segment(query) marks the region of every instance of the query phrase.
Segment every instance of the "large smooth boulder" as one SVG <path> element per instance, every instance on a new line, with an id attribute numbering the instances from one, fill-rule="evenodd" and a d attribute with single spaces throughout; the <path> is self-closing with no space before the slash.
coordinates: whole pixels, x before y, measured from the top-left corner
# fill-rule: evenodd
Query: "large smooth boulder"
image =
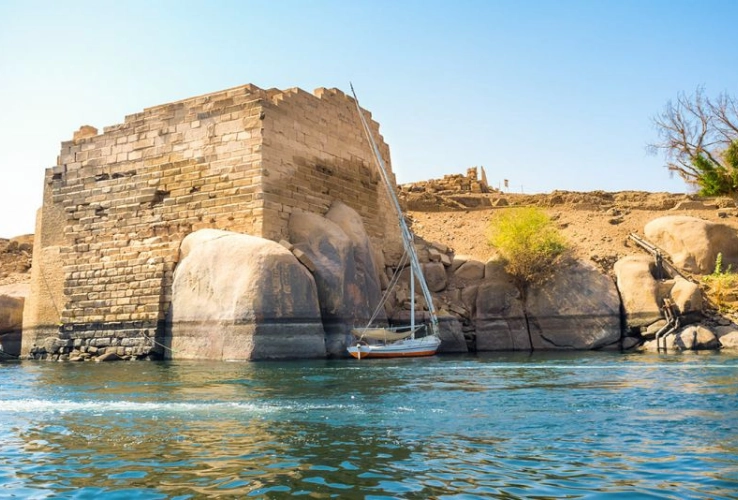
<path id="1" fill-rule="evenodd" d="M 715 333 L 719 340 L 721 344 L 723 349 L 734 350 L 738 350 L 738 326 L 734 325 L 730 325 L 728 326 L 722 326 L 715 328 Z"/>
<path id="2" fill-rule="evenodd" d="M 224 231 L 204 229 L 187 236 L 180 247 L 181 259 L 174 274 L 170 315 L 171 334 L 169 356 L 180 359 L 219 359 L 247 360 L 325 357 L 325 343 L 315 282 L 308 270 L 298 262 L 292 253 L 277 243 L 257 237 Z"/>
<path id="3" fill-rule="evenodd" d="M 698 321 L 702 318 L 703 297 L 699 285 L 678 276 L 671 279 L 657 280 L 654 276 L 656 272 L 656 264 L 652 257 L 644 255 L 623 257 L 614 264 L 617 285 L 621 298 L 626 318 L 626 326 L 633 329 L 637 328 L 648 333 L 654 328 L 649 328 L 661 321 L 663 317 L 661 306 L 665 303 L 663 299 L 670 299 L 675 306 L 683 324 Z"/>
<path id="4" fill-rule="evenodd" d="M 12 357 L 16 357 L 20 355 L 21 347 L 21 336 L 23 320 L 23 315 L 25 299 L 28 295 L 31 286 L 25 284 L 10 285 L 0 286 L 0 359 L 3 359 L 3 353 Z"/>
<path id="5" fill-rule="evenodd" d="M 468 283 L 478 281 L 484 279 L 485 268 L 485 264 L 476 260 L 470 259 L 463 263 L 458 268 L 454 270 L 454 277 L 457 282 Z"/>
<path id="6" fill-rule="evenodd" d="M 672 281 L 673 285 L 670 289 L 669 294 L 672 300 L 677 307 L 680 314 L 697 317 L 702 315 L 703 298 L 701 289 L 698 284 L 685 279 L 680 276 L 676 276 Z"/>
<path id="7" fill-rule="evenodd" d="M 363 229 L 348 211 L 354 211 L 344 206 L 337 208 L 331 217 L 339 222 L 312 213 L 296 212 L 291 214 L 288 226 L 290 242 L 309 257 L 315 266 L 313 270 L 326 337 L 326 349 L 330 356 L 347 356 L 346 348 L 351 339 L 350 330 L 356 326 L 366 326 L 380 301 L 381 293 L 379 280 L 372 256 L 372 252 L 368 237 L 362 235 Z M 375 321 L 380 323 L 387 320 L 382 309 Z"/>
<path id="8" fill-rule="evenodd" d="M 665 216 L 650 221 L 644 228 L 645 237 L 667 253 L 676 267 L 691 273 L 709 274 L 714 271 L 718 253 L 722 253 L 723 263 L 723 270 L 729 265 L 738 268 L 738 234 L 736 230 L 725 224 L 716 223 L 689 216 Z"/>
<path id="9" fill-rule="evenodd" d="M 720 342 L 714 332 L 710 329 L 701 325 L 693 325 L 685 328 L 678 332 L 675 337 L 675 347 L 680 350 L 716 350 L 720 348 Z"/>
<path id="10" fill-rule="evenodd" d="M 643 344 L 640 349 L 647 351 L 656 351 L 660 350 L 673 351 L 710 350 L 716 350 L 720 349 L 722 339 L 718 340 L 718 335 L 709 328 L 703 325 L 690 325 L 674 332 L 672 332 L 658 340 L 651 340 Z"/>
<path id="11" fill-rule="evenodd" d="M 378 270 L 383 268 L 383 258 L 381 262 L 382 266 L 378 265 L 377 256 L 360 215 L 353 209 L 339 201 L 334 201 L 325 217 L 340 227 L 352 243 L 353 257 L 355 263 L 356 281 L 361 288 L 362 294 L 357 303 L 376 306 L 381 300 L 381 283 Z"/>
<path id="12" fill-rule="evenodd" d="M 5 333 L 21 329 L 23 321 L 23 310 L 25 299 L 28 295 L 31 287 L 27 284 L 14 284 L 8 285 L 0 286 L 0 333 Z"/>
<path id="13" fill-rule="evenodd" d="M 645 327 L 661 319 L 659 287 L 654 275 L 655 264 L 653 258 L 645 255 L 627 256 L 617 261 L 614 266 L 617 287 L 619 291 L 625 313 L 627 328 L 638 328 Z"/>
<path id="14" fill-rule="evenodd" d="M 620 298 L 614 282 L 589 264 L 579 261 L 574 261 L 558 269 L 552 279 L 528 292 L 526 306 L 530 336 L 535 350 L 573 349 L 580 350 L 596 349 L 617 343 L 621 336 L 620 307 Z"/>
<path id="15" fill-rule="evenodd" d="M 445 266 L 440 262 L 433 262 L 422 265 L 424 277 L 428 287 L 431 292 L 435 293 L 443 291 L 446 287 L 448 282 L 446 270 Z"/>

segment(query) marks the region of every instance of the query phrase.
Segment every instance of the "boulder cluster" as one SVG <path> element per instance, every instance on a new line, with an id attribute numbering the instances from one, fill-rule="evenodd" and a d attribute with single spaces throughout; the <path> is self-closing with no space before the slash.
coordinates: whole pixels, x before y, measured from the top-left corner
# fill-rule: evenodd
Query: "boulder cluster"
<path id="1" fill-rule="evenodd" d="M 718 256 L 726 268 L 738 266 L 738 234 L 730 226 L 711 222 L 688 216 L 665 216 L 650 221 L 644 228 L 645 237 L 660 250 L 658 258 L 642 255 L 624 257 L 615 264 L 614 270 L 625 313 L 625 335 L 631 335 L 630 343 L 642 345 L 644 349 L 656 350 L 660 348 L 683 350 L 738 348 L 738 327 L 731 321 L 723 317 L 707 318 L 703 315 L 704 299 L 699 279 L 714 272 Z M 670 270 L 659 264 L 662 259 L 667 259 Z M 669 315 L 675 318 L 670 324 Z M 663 335 L 663 342 L 658 342 Z"/>
<path id="2" fill-rule="evenodd" d="M 369 322 L 408 323 L 410 314 L 410 273 L 400 242 L 384 246 L 381 252 L 373 248 L 356 211 L 336 202 L 325 216 L 294 212 L 290 220 L 290 241 L 274 242 L 217 231 L 198 232 L 185 239 L 182 261 L 176 271 L 172 317 L 172 345 L 174 356 L 236 358 L 344 356 L 351 329 Z M 701 286 L 681 274 L 667 275 L 667 269 L 701 270 L 721 252 L 726 263 L 738 261 L 733 229 L 682 215 L 658 218 L 645 228 L 646 235 L 665 251 L 663 258 L 674 265 L 668 268 L 658 265 L 658 260 L 647 254 L 623 257 L 615 264 L 614 279 L 587 262 L 568 259 L 545 285 L 521 295 L 499 257 L 483 262 L 458 254 L 444 244 L 416 239 L 416 250 L 439 317 L 443 352 L 522 350 L 656 348 L 657 333 L 664 348 L 689 350 L 731 347 L 738 337 L 738 328 L 732 323 L 710 325 L 704 316 Z M 428 319 L 422 296 L 415 296 L 417 322 Z M 219 249 L 213 241 L 242 246 L 243 250 Z M 193 273 L 190 259 L 209 264 Z M 226 266 L 220 285 L 213 266 Z M 229 279 L 234 268 L 248 278 Z M 678 321 L 670 323 L 667 305 Z M 214 338 L 233 339 L 228 346 Z M 387 293 L 388 283 L 398 283 Z M 250 342 L 236 342 L 245 335 Z M 255 273 L 270 276 L 254 279 Z M 245 293 L 247 283 L 254 288 Z"/>

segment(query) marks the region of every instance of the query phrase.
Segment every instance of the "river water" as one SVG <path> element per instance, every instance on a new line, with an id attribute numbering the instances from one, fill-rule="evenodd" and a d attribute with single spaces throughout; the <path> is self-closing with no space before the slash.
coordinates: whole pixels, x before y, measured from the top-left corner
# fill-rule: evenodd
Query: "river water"
<path id="1" fill-rule="evenodd" d="M 278 498 L 298 496 L 313 498 L 738 498 L 738 357 L 725 354 L 644 354 L 584 353 L 548 355 L 534 353 L 391 360 L 347 360 L 239 363 L 179 362 L 56 363 L 22 362 L 0 364 L 0 498 Z"/>

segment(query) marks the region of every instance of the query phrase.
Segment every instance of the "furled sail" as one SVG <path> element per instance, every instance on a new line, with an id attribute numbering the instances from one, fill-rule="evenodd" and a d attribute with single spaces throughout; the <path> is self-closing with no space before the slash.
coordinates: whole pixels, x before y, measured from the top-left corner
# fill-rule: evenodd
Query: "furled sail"
<path id="1" fill-rule="evenodd" d="M 353 334 L 361 339 L 368 339 L 386 341 L 394 341 L 404 339 L 412 336 L 419 330 L 423 328 L 422 325 L 413 329 L 402 331 L 398 331 L 387 328 L 365 328 L 352 330 Z"/>

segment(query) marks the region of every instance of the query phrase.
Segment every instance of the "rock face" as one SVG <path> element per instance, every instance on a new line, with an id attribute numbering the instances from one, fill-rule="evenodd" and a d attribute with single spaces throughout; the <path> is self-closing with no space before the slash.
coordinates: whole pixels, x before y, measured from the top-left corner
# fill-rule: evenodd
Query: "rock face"
<path id="1" fill-rule="evenodd" d="M 170 316 L 171 328 L 171 357 L 179 359 L 217 359 L 252 360 L 283 358 L 312 358 L 325 356 L 325 346 L 315 283 L 307 269 L 287 250 L 277 243 L 260 238 L 231 232 L 207 229 L 195 232 L 185 238 L 181 246 L 181 260 L 174 275 Z"/>
<path id="2" fill-rule="evenodd" d="M 529 290 L 524 310 L 519 292 L 501 266 L 488 264 L 485 279 L 478 288 L 475 305 L 476 347 L 478 351 L 510 350 L 525 350 L 596 349 L 617 343 L 621 336 L 620 313 L 620 301 L 614 282 L 590 266 L 580 262 L 575 262 L 558 272 L 552 280 L 540 287 Z"/>
<path id="3" fill-rule="evenodd" d="M 305 253 L 315 266 L 313 273 L 317 287 L 317 294 L 326 335 L 326 349 L 329 355 L 342 357 L 347 355 L 346 348 L 350 340 L 350 331 L 353 327 L 367 325 L 377 304 L 381 302 L 381 288 L 370 242 L 357 213 L 343 204 L 333 204 L 326 217 L 306 212 L 295 212 L 290 216 L 289 227 L 290 241 L 296 249 Z M 376 321 L 386 321 L 386 316 L 382 310 Z"/>
<path id="4" fill-rule="evenodd" d="M 510 282 L 506 274 L 496 276 L 489 276 L 477 289 L 475 309 L 476 313 L 475 323 L 476 327 L 476 347 L 478 351 L 531 350 L 532 345 L 528 331 L 522 302 L 518 291 Z"/>
<path id="5" fill-rule="evenodd" d="M 722 253 L 724 268 L 732 264 L 734 268 L 738 265 L 738 234 L 729 226 L 688 216 L 667 216 L 655 219 L 646 224 L 644 231 L 646 237 L 669 254 L 674 264 L 679 268 L 692 273 L 709 274 L 714 271 L 718 253 Z"/>
<path id="6" fill-rule="evenodd" d="M 10 285 L 0 286 L 0 333 L 4 333 L 16 330 L 20 330 L 22 327 L 24 301 L 29 291 L 29 285 L 23 284 Z"/>
<path id="7" fill-rule="evenodd" d="M 580 262 L 575 262 L 565 268 L 558 271 L 552 280 L 542 286 L 530 291 L 527 298 L 528 324 L 534 349 L 596 349 L 617 343 L 621 336 L 620 313 L 620 299 L 614 282 L 591 266 Z"/>
<path id="8" fill-rule="evenodd" d="M 463 332 L 461 323 L 455 316 L 443 311 L 439 311 L 438 315 L 439 325 L 439 336 L 442 342 L 438 352 L 455 353 L 463 353 L 468 352 L 467 344 Z"/>
<path id="9" fill-rule="evenodd" d="M 468 260 L 460 265 L 455 271 L 455 279 L 466 282 L 470 282 L 480 280 L 484 278 L 485 264 L 475 260 Z"/>
<path id="10" fill-rule="evenodd" d="M 0 286 L 0 359 L 4 358 L 3 353 L 12 357 L 16 357 L 20 355 L 21 345 L 21 337 L 23 314 L 25 298 L 29 292 L 29 285 L 10 285 Z"/>

